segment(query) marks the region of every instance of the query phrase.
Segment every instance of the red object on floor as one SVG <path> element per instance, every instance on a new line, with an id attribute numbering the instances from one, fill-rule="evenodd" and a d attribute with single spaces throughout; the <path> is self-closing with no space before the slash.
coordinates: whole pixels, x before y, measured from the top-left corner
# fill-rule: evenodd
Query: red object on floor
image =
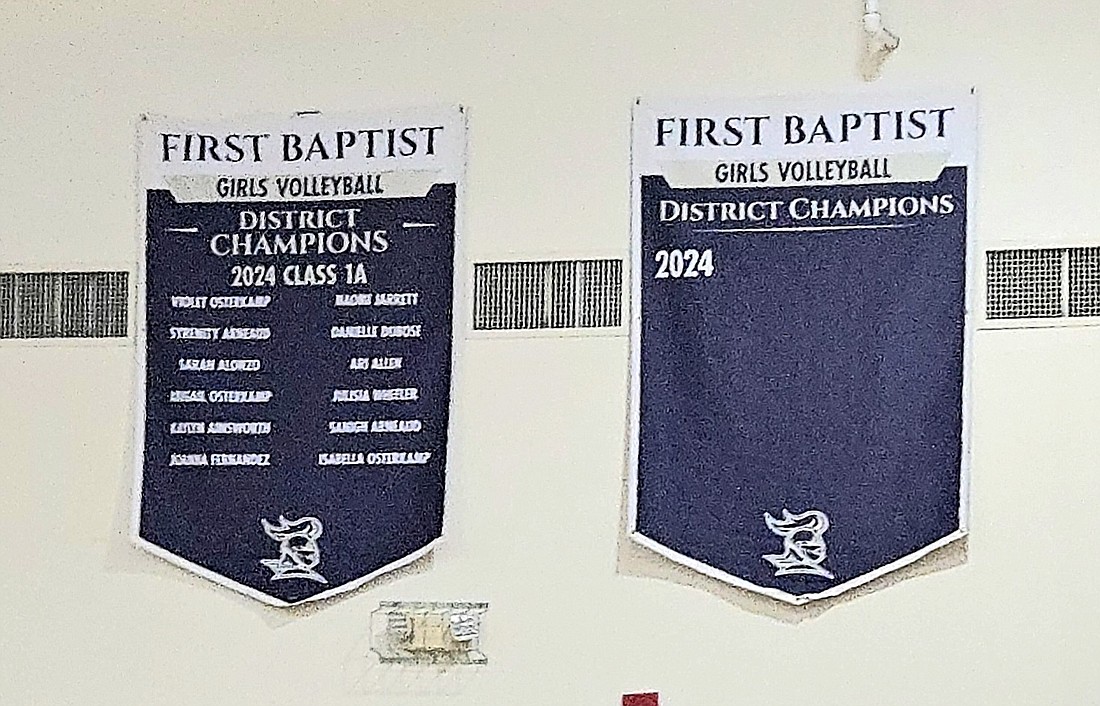
<path id="1" fill-rule="evenodd" d="M 622 701 L 622 706 L 659 706 L 658 693 L 640 693 L 638 694 L 628 694 L 623 696 Z"/>

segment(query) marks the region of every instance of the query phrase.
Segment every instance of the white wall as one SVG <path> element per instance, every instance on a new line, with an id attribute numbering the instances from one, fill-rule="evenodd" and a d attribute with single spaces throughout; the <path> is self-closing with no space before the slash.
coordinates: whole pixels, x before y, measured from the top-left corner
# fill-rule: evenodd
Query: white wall
<path id="1" fill-rule="evenodd" d="M 258 704 L 530 706 L 616 704 L 623 691 L 654 689 L 672 706 L 750 703 L 884 704 L 1100 704 L 1095 516 L 1100 505 L 1094 413 L 1100 405 L 1099 329 L 980 332 L 977 338 L 972 538 L 918 567 L 908 581 L 887 581 L 821 608 L 795 610 L 693 577 L 640 550 L 620 549 L 627 343 L 623 338 L 460 341 L 448 540 L 432 559 L 322 607 L 289 612 L 266 608 L 132 549 L 125 540 L 132 349 L 125 345 L 0 345 L 0 704 Z M 750 94 L 845 89 L 857 85 L 859 0 L 706 0 L 345 2 L 166 3 L 160 0 L 52 3 L 0 1 L 0 262 L 28 267 L 133 265 L 135 253 L 134 119 L 142 110 L 187 117 L 314 108 L 336 111 L 403 103 L 463 103 L 472 109 L 466 243 L 468 255 L 626 253 L 629 232 L 628 149 L 630 101 L 636 95 Z M 1100 114 L 1100 2 L 883 1 L 887 24 L 903 37 L 881 86 L 975 85 L 982 99 L 978 232 L 981 243 L 1073 239 L 1098 243 L 1096 115 Z M 488 600 L 486 669 L 420 677 L 374 665 L 368 653 L 368 615 L 383 599 Z"/>

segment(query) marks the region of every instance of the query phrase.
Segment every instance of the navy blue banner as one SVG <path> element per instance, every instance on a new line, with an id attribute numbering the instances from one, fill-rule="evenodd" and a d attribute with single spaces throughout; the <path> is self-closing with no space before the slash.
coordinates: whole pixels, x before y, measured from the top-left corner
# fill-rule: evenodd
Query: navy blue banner
<path id="1" fill-rule="evenodd" d="M 138 525 L 139 538 L 160 555 L 269 603 L 291 604 L 343 591 L 423 553 L 442 533 L 450 392 L 455 211 L 455 186 L 442 183 L 423 197 L 322 201 L 178 202 L 168 190 L 148 191 L 145 275 L 145 420 Z"/>
<path id="2" fill-rule="evenodd" d="M 966 168 L 949 166 L 935 182 L 714 189 L 673 189 L 659 176 L 642 176 L 641 196 L 639 400 L 634 532 L 641 542 L 719 578 L 793 602 L 834 594 L 960 535 L 962 485 L 967 216 Z"/>

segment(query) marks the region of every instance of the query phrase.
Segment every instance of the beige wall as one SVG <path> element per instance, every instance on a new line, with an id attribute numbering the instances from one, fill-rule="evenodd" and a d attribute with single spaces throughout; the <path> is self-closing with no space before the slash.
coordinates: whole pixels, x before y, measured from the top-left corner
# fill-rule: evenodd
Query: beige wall
<path id="1" fill-rule="evenodd" d="M 447 541 L 431 559 L 321 607 L 291 612 L 267 608 L 132 549 L 126 543 L 132 348 L 125 345 L 0 345 L 0 704 L 257 704 L 530 706 L 616 704 L 623 691 L 656 689 L 671 706 L 783 703 L 856 704 L 1080 704 L 1100 702 L 1096 543 L 1100 329 L 978 332 L 971 540 L 918 566 L 909 580 L 885 582 L 823 607 L 795 610 L 691 576 L 638 549 L 620 548 L 626 377 L 625 338 L 460 340 Z M 341 111 L 403 103 L 463 103 L 471 108 L 466 247 L 469 255 L 626 253 L 629 229 L 628 152 L 630 101 L 634 96 L 816 92 L 856 87 L 859 0 L 669 0 L 538 2 L 307 2 L 0 2 L 0 262 L 28 266 L 132 266 L 135 252 L 134 119 L 142 110 L 187 117 L 312 108 Z M 1100 2 L 883 1 L 887 24 L 903 37 L 881 86 L 975 85 L 981 89 L 979 241 L 1100 241 L 1097 224 Z M 368 654 L 368 615 L 383 599 L 488 600 L 485 669 L 420 675 L 376 666 Z"/>

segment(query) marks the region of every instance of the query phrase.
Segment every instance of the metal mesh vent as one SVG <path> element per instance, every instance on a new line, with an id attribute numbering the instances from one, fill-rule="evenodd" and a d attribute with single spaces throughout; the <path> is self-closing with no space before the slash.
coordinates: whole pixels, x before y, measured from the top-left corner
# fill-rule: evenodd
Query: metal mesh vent
<path id="1" fill-rule="evenodd" d="M 1047 318 L 1064 316 L 1063 279 L 1063 265 L 1064 249 L 1015 249 L 987 251 L 987 319 Z"/>
<path id="2" fill-rule="evenodd" d="M 128 308 L 128 272 L 36 272 L 26 273 L 0 272 L 0 339 L 125 337 L 127 333 Z"/>
<path id="3" fill-rule="evenodd" d="M 1089 247 L 1087 248 L 1073 248 L 1068 250 L 1069 294 L 1069 317 L 1085 317 L 1100 316 L 1100 247 Z"/>
<path id="4" fill-rule="evenodd" d="M 615 327 L 621 326 L 622 260 L 608 259 L 604 260 L 588 260 L 480 263 L 475 264 L 474 330 L 518 330 Z"/>

